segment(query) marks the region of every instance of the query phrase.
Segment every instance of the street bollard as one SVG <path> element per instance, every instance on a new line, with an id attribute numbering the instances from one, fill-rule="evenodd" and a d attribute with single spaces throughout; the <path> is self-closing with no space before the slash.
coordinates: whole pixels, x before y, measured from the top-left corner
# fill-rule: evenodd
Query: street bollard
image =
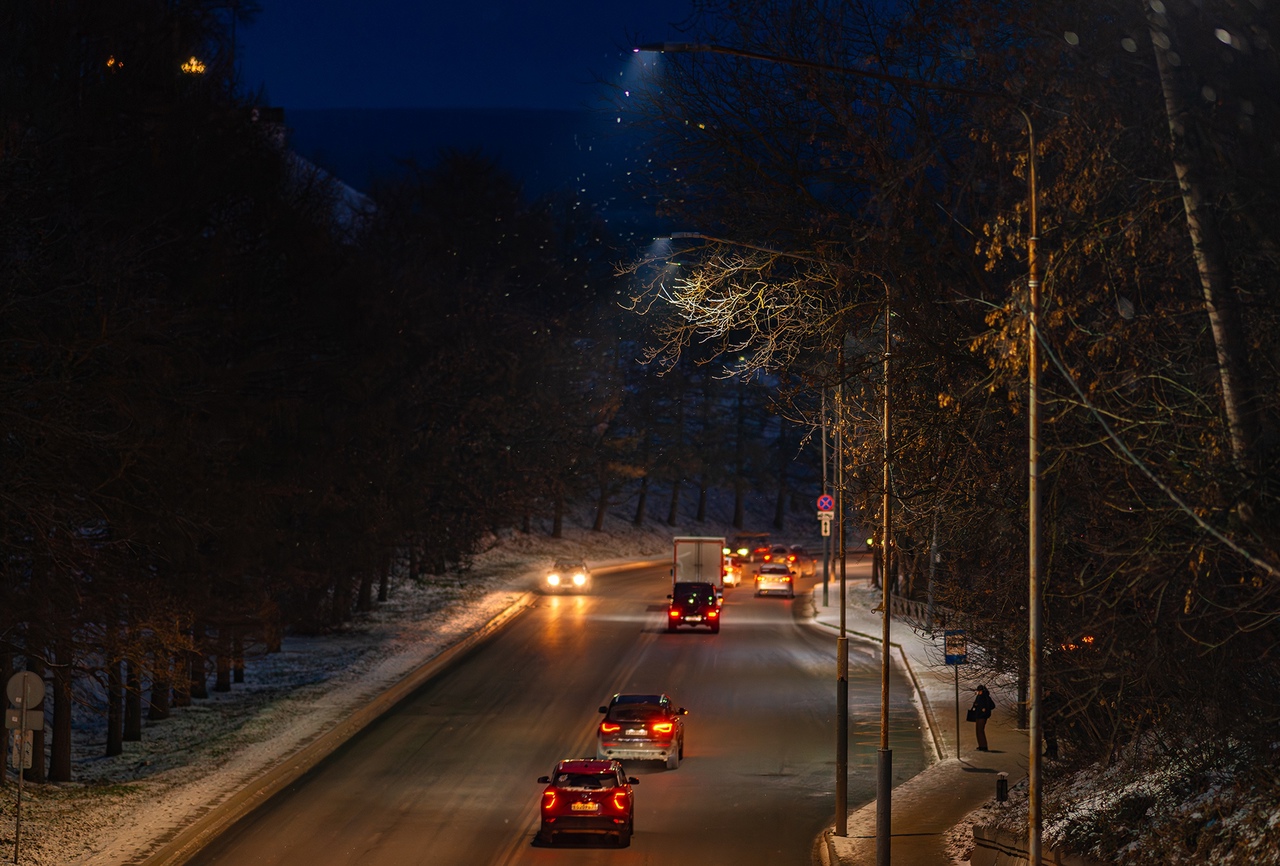
<path id="1" fill-rule="evenodd" d="M 999 802 L 1006 802 L 1008 799 L 1008 774 L 1004 772 L 997 773 L 996 788 L 996 800 Z"/>

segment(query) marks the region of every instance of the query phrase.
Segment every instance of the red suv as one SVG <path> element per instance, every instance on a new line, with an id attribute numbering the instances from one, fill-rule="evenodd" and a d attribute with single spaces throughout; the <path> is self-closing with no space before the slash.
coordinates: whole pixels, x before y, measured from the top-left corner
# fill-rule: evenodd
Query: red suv
<path id="1" fill-rule="evenodd" d="M 632 786 L 638 784 L 639 779 L 625 776 L 620 760 L 583 759 L 560 760 L 551 776 L 540 776 L 538 781 L 546 785 L 541 800 L 541 825 L 535 840 L 550 845 L 558 833 L 613 835 L 619 847 L 628 847 L 634 830 L 634 807 Z"/>

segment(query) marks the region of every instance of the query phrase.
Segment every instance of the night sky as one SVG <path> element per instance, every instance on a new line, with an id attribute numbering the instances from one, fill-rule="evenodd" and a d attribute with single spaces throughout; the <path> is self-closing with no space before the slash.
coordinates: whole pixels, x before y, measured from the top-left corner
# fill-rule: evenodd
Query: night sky
<path id="1" fill-rule="evenodd" d="M 268 104 L 294 109 L 339 108 L 495 108 L 574 109 L 592 105 L 598 92 L 594 77 L 615 77 L 626 67 L 631 43 L 686 39 L 675 26 L 690 14 L 689 0 L 363 0 L 260 0 L 263 9 L 256 22 L 236 34 L 241 82 L 251 92 L 265 86 Z"/>

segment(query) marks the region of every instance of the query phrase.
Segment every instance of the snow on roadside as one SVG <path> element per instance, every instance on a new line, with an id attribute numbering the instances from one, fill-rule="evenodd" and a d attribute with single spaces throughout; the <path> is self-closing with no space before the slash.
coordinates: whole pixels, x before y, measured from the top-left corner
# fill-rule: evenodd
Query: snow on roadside
<path id="1" fill-rule="evenodd" d="M 207 810 L 328 729 L 457 640 L 489 621 L 534 586 L 535 574 L 560 555 L 580 555 L 593 565 L 626 558 L 666 556 L 673 531 L 664 527 L 636 530 L 628 525 L 605 533 L 568 529 L 564 540 L 514 534 L 497 540 L 464 571 L 415 583 L 402 576 L 394 582 L 389 600 L 331 635 L 286 637 L 281 652 L 246 659 L 246 682 L 174 710 L 171 719 L 145 723 L 142 741 L 124 744 L 124 754 L 105 759 L 102 725 L 76 726 L 72 784 L 24 784 L 19 862 L 28 866 L 115 866 L 136 861 Z M 12 860 L 16 819 L 16 784 L 11 769 L 0 797 L 0 856 Z M 698 534 L 721 531 L 703 527 Z"/>

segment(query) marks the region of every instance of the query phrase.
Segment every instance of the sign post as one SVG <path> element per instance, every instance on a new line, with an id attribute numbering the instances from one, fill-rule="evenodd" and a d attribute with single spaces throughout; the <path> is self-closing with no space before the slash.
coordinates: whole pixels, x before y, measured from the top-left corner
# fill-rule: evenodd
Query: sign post
<path id="1" fill-rule="evenodd" d="M 825 539 L 831 537 L 831 526 L 834 510 L 834 497 L 824 493 L 817 498 L 817 516 L 820 522 L 821 536 Z M 828 558 L 825 554 L 828 545 L 824 543 L 823 603 L 824 607 L 828 604 L 829 570 Z"/>
<path id="2" fill-rule="evenodd" d="M 12 676 L 6 684 L 6 694 L 13 706 L 7 709 L 5 715 L 5 727 L 13 731 L 13 744 L 11 759 L 18 777 L 14 856 L 13 863 L 18 864 L 20 845 L 21 817 L 24 771 L 32 766 L 33 756 L 34 731 L 44 729 L 44 711 L 39 708 L 45 698 L 45 682 L 40 676 L 30 671 L 21 671 Z"/>
<path id="3" fill-rule="evenodd" d="M 958 676 L 959 666 L 967 663 L 967 640 L 965 631 L 958 629 L 944 630 L 944 659 L 946 664 L 953 666 L 955 678 L 956 749 L 958 759 L 961 751 L 960 704 L 959 699 Z"/>

